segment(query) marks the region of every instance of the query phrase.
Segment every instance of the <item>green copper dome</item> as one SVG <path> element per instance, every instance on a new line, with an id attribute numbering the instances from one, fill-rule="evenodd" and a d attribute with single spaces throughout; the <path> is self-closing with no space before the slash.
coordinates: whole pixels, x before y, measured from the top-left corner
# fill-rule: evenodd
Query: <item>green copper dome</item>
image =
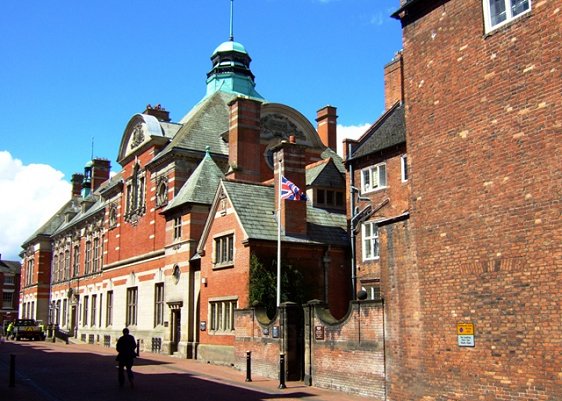
<path id="1" fill-rule="evenodd" d="M 241 43 L 233 41 L 226 41 L 221 44 L 217 47 L 213 53 L 213 56 L 220 52 L 229 52 L 233 51 L 241 53 L 248 54 L 245 48 Z"/>
<path id="2" fill-rule="evenodd" d="M 255 89 L 255 85 L 254 76 L 250 68 L 251 59 L 244 46 L 240 43 L 233 40 L 229 40 L 221 44 L 216 48 L 211 57 L 212 68 L 207 74 L 207 97 L 218 91 L 239 94 L 251 97 L 264 99 Z"/>

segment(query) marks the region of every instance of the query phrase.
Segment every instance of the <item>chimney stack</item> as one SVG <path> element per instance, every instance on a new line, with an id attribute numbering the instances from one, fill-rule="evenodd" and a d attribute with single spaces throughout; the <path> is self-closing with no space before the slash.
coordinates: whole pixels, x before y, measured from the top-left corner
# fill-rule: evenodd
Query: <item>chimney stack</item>
<path id="1" fill-rule="evenodd" d="M 330 148 L 334 151 L 337 151 L 337 119 L 336 108 L 328 105 L 321 109 L 317 111 L 317 130 L 321 140 L 324 145 Z"/>
<path id="2" fill-rule="evenodd" d="M 260 136 L 261 102 L 256 100 L 238 97 L 229 104 L 230 108 L 229 133 L 228 139 L 229 151 L 229 160 L 230 170 L 227 174 L 228 178 L 244 180 L 255 182 L 260 182 Z"/>
<path id="3" fill-rule="evenodd" d="M 72 189 L 72 197 L 77 197 L 81 196 L 82 183 L 84 178 L 84 175 L 79 173 L 74 173 L 76 174 L 73 174 L 71 179 Z"/>
<path id="4" fill-rule="evenodd" d="M 385 101 L 385 110 L 389 110 L 397 101 L 404 102 L 403 79 L 403 63 L 402 52 L 398 52 L 392 61 L 387 64 L 384 68 Z"/>
<path id="5" fill-rule="evenodd" d="M 93 162 L 91 174 L 91 184 L 92 182 L 91 190 L 94 191 L 99 188 L 101 184 L 109 179 L 110 173 L 110 161 L 106 159 L 99 158 L 95 158 L 92 162 Z"/>
<path id="6" fill-rule="evenodd" d="M 305 152 L 306 146 L 294 143 L 294 137 L 290 137 L 293 141 L 289 142 L 283 141 L 272 149 L 274 153 L 275 173 L 274 183 L 275 187 L 275 206 L 279 205 L 280 189 L 280 175 L 291 181 L 304 193 L 306 193 Z M 281 203 L 280 220 L 282 229 L 284 229 L 285 235 L 292 235 L 303 236 L 307 234 L 307 201 L 281 199 Z"/>
<path id="7" fill-rule="evenodd" d="M 159 104 L 153 106 L 149 104 L 148 103 L 145 110 L 142 114 L 150 115 L 153 116 L 162 122 L 167 122 L 171 121 L 170 117 L 169 116 L 169 111 L 165 110 L 166 109 Z"/>

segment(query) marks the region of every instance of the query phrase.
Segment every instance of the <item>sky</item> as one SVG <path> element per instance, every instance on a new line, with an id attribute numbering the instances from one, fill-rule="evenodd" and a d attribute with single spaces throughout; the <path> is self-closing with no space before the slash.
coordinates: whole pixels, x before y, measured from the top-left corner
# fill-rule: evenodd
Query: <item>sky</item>
<path id="1" fill-rule="evenodd" d="M 147 104 L 160 104 L 168 110 L 173 121 L 178 121 L 206 94 L 205 76 L 211 67 L 210 56 L 216 47 L 230 37 L 230 0 L 100 0 L 92 1 L 58 0 L 27 0 L 3 3 L 0 15 L 0 185 L 0 253 L 3 260 L 18 260 L 22 243 L 70 198 L 70 178 L 73 173 L 80 172 L 93 155 L 110 159 L 114 173 L 121 169 L 115 160 L 124 129 L 132 116 L 143 111 Z M 244 45 L 252 59 L 251 68 L 256 78 L 256 90 L 269 101 L 286 104 L 300 111 L 315 126 L 316 111 L 328 104 L 338 108 L 338 142 L 345 137 L 359 137 L 384 111 L 383 68 L 402 47 L 400 23 L 389 16 L 400 6 L 398 0 L 234 0 L 233 38 Z"/>

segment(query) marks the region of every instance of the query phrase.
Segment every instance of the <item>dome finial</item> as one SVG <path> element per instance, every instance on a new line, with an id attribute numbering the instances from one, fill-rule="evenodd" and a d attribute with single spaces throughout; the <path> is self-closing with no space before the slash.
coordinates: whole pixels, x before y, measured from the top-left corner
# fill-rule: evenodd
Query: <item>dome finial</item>
<path id="1" fill-rule="evenodd" d="M 229 39 L 230 41 L 234 41 L 233 28 L 233 1 L 235 0 L 230 0 L 231 5 L 230 8 L 230 35 Z"/>

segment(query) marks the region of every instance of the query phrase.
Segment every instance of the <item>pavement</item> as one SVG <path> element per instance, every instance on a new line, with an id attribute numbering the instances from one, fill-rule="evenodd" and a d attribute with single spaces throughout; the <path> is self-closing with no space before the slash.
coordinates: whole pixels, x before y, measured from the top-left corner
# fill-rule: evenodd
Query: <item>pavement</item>
<path id="1" fill-rule="evenodd" d="M 285 389 L 279 389 L 279 380 L 252 375 L 252 382 L 246 382 L 246 372 L 237 370 L 231 367 L 208 364 L 198 361 L 151 353 L 143 353 L 135 362 L 133 369 L 135 373 L 134 387 L 127 385 L 120 387 L 117 382 L 116 351 L 99 345 L 54 343 L 41 341 L 0 341 L 0 400 L 15 401 L 108 401 L 191 400 L 204 401 L 208 400 L 249 401 L 282 400 L 325 401 L 365 401 L 367 398 L 336 391 L 307 386 L 302 382 L 287 381 Z M 11 360 L 15 361 L 14 387 L 10 386 L 10 371 Z"/>

